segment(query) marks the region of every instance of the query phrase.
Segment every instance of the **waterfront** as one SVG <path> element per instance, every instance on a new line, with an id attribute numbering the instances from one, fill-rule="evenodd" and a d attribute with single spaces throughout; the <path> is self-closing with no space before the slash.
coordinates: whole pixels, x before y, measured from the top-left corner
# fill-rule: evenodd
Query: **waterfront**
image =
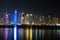
<path id="1" fill-rule="evenodd" d="M 56 26 L 56 29 L 53 29 L 55 26 L 52 27 L 52 26 L 49 29 L 46 28 L 47 26 L 39 26 L 39 27 L 37 26 L 37 27 L 36 26 L 33 27 L 33 26 L 30 26 L 30 27 L 29 26 L 23 26 L 21 27 L 21 26 L 18 27 L 17 25 L 17 34 L 16 35 L 17 35 L 17 40 L 57 40 L 60 39 L 60 29 L 57 29 L 58 28 L 58 26 Z M 14 40 L 14 28 L 12 27 L 10 28 L 8 25 L 7 27 L 2 27 L 0 26 L 1 28 L 0 28 L 0 38 L 1 40 Z M 46 29 L 42 28 L 45 27 Z M 49 27 L 49 26 L 48 26 Z M 8 28 L 7 28 L 8 27 Z"/>

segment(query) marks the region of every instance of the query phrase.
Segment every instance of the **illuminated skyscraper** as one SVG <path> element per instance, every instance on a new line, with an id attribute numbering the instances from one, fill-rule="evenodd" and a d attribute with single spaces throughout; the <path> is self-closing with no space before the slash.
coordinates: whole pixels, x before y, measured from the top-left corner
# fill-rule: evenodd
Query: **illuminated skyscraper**
<path id="1" fill-rule="evenodd" d="M 10 24 L 9 23 L 8 13 L 7 15 L 6 13 L 6 25 Z"/>
<path id="2" fill-rule="evenodd" d="M 32 15 L 33 14 L 29 14 L 29 23 L 32 25 L 33 20 Z"/>
<path id="3" fill-rule="evenodd" d="M 17 10 L 15 10 L 14 19 L 14 40 L 17 40 Z"/>
<path id="4" fill-rule="evenodd" d="M 42 16 L 42 24 L 45 25 L 45 18 L 46 17 Z"/>
<path id="5" fill-rule="evenodd" d="M 29 14 L 26 14 L 26 24 L 29 25 L 30 24 L 29 21 Z"/>
<path id="6" fill-rule="evenodd" d="M 22 12 L 21 15 L 21 24 L 24 24 L 24 12 Z"/>
<path id="7" fill-rule="evenodd" d="M 21 25 L 21 15 L 23 14 L 19 13 L 18 16 L 17 24 L 20 25 Z"/>
<path id="8" fill-rule="evenodd" d="M 11 17 L 10 19 L 11 14 L 9 13 L 8 12 L 8 16 L 9 26 L 11 23 Z"/>
<path id="9" fill-rule="evenodd" d="M 51 19 L 50 21 L 50 16 L 48 16 L 48 25 L 50 25 Z"/>
<path id="10" fill-rule="evenodd" d="M 53 23 L 55 26 L 56 22 L 56 17 L 53 17 Z"/>
<path id="11" fill-rule="evenodd" d="M 39 20 L 39 25 L 41 25 L 42 24 L 42 20 L 40 15 Z"/>

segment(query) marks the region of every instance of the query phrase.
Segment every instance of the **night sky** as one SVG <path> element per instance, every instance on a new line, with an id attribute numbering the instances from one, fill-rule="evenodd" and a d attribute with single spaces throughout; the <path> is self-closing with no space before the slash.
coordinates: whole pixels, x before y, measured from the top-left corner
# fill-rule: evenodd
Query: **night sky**
<path id="1" fill-rule="evenodd" d="M 7 10 L 12 11 L 16 9 L 20 11 L 31 12 L 34 14 L 38 14 L 43 15 L 41 14 L 45 15 L 49 15 L 60 16 L 60 5 L 59 1 L 53 0 L 48 1 L 50 0 L 0 0 L 0 15 L 1 13 L 1 12 L 5 11 L 9 11 Z"/>

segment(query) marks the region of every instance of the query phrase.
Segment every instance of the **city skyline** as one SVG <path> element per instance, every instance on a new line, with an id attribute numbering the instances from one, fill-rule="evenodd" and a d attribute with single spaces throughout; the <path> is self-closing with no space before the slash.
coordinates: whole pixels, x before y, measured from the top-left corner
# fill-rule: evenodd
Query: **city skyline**
<path id="1" fill-rule="evenodd" d="M 60 1 L 56 0 L 0 0 L 0 40 L 59 40 L 60 38 Z"/>
<path id="2" fill-rule="evenodd" d="M 59 22 L 60 18 L 58 17 L 47 15 L 48 16 L 40 15 L 38 17 L 38 15 L 30 13 L 24 14 L 26 13 L 22 12 L 20 13 L 18 10 L 17 12 L 17 20 L 16 18 L 17 22 L 17 25 L 26 24 L 31 25 L 29 24 L 36 25 L 43 25 L 41 24 L 46 25 L 51 25 L 49 24 L 53 25 L 56 24 L 54 25 L 60 24 L 60 20 Z M 0 17 L 0 25 L 5 25 L 6 21 L 9 21 L 7 22 L 9 26 L 10 25 L 14 24 L 14 12 L 11 13 L 13 14 L 6 12 L 1 16 Z M 6 18 L 7 18 L 7 19 L 6 20 Z"/>

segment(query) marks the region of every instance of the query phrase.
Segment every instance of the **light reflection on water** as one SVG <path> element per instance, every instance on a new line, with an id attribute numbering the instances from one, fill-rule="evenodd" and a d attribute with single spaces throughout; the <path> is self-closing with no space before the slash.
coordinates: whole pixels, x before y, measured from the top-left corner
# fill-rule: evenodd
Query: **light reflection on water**
<path id="1" fill-rule="evenodd" d="M 8 31 L 9 29 L 8 28 L 4 28 L 4 40 L 8 40 Z"/>
<path id="2" fill-rule="evenodd" d="M 18 34 L 17 40 L 22 40 L 23 34 L 23 29 L 21 28 L 22 29 L 18 29 L 18 33 L 17 36 Z"/>
<path id="3" fill-rule="evenodd" d="M 39 39 L 39 40 L 43 40 L 46 39 L 46 40 L 49 40 L 49 39 L 51 40 L 52 38 L 55 40 L 55 38 L 57 38 L 60 39 L 60 30 L 44 30 L 44 29 L 32 29 L 32 32 L 31 31 L 29 31 L 30 29 L 27 30 L 27 29 L 24 29 L 24 28 L 18 28 L 18 32 L 17 35 L 19 36 L 17 38 L 18 40 L 27 40 L 27 39 L 31 38 L 30 36 L 31 36 L 31 33 L 32 33 L 32 40 L 38 40 Z M 6 40 L 5 38 L 7 37 L 7 40 L 14 40 L 14 28 L 0 28 L 0 38 L 1 40 Z M 26 39 L 26 37 L 28 38 Z M 7 36 L 4 36 L 7 35 Z M 6 30 L 6 29 L 8 29 Z M 5 33 L 7 33 L 5 34 Z M 7 31 L 7 32 L 6 31 Z M 36 39 L 37 38 L 37 39 Z"/>
<path id="4" fill-rule="evenodd" d="M 8 37 L 9 35 L 9 40 L 14 40 L 14 29 L 13 28 L 9 28 L 9 33 Z"/>
<path id="5" fill-rule="evenodd" d="M 3 35 L 4 37 L 3 33 L 4 35 L 3 28 L 0 28 L 0 39 L 3 40 Z"/>

